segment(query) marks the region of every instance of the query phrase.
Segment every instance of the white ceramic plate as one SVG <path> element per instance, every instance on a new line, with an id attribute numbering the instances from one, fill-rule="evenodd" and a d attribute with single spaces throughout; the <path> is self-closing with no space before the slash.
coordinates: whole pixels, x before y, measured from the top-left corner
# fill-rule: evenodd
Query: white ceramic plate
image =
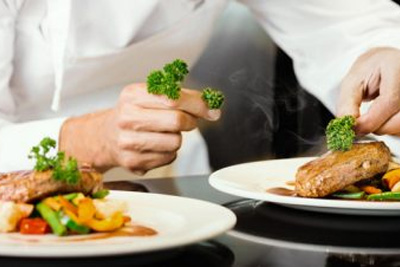
<path id="1" fill-rule="evenodd" d="M 299 158 L 263 161 L 236 165 L 219 170 L 215 172 L 210 176 L 209 181 L 212 186 L 220 191 L 242 197 L 272 202 L 294 208 L 321 212 L 360 215 L 371 215 L 400 216 L 400 202 L 382 202 L 354 201 L 330 199 L 324 199 L 306 198 L 273 194 L 267 192 L 268 189 L 280 187 L 282 188 L 293 189 L 293 186 L 288 185 L 288 182 L 295 180 L 295 175 L 298 167 L 315 158 Z"/>
<path id="2" fill-rule="evenodd" d="M 68 257 L 99 256 L 148 252 L 172 248 L 205 240 L 212 238 L 232 228 L 236 221 L 235 215 L 228 209 L 212 203 L 188 198 L 157 194 L 119 191 L 112 191 L 108 198 L 125 200 L 128 204 L 129 214 L 132 218 L 132 222 L 155 229 L 159 234 L 152 236 L 130 237 L 113 237 L 102 239 L 75 240 L 85 236 L 78 236 L 58 237 L 50 234 L 43 236 L 22 235 L 18 233 L 0 234 L 0 255 L 9 256 L 36 257 Z"/>

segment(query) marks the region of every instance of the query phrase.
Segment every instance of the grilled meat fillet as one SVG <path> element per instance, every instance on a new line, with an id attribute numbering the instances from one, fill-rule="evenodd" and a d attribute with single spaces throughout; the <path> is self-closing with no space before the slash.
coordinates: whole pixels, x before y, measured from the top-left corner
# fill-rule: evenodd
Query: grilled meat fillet
<path id="1" fill-rule="evenodd" d="M 81 192 L 85 194 L 90 194 L 102 189 L 103 185 L 102 179 L 102 175 L 92 169 L 85 168 L 80 170 L 81 178 L 76 185 L 70 185 L 61 181 L 57 181 L 52 178 L 52 171 L 39 172 L 31 171 L 21 171 L 4 174 L 0 174 L 0 201 L 13 201 L 26 203 L 52 195 L 57 194 L 61 194 L 73 192 Z"/>
<path id="2" fill-rule="evenodd" d="M 349 151 L 337 151 L 329 152 L 319 158 L 307 163 L 299 168 L 296 175 L 295 191 L 298 196 L 309 197 L 324 197 L 344 188 L 361 180 L 370 178 L 387 170 L 391 156 L 388 147 L 382 142 L 372 142 L 368 143 L 355 143 Z"/>

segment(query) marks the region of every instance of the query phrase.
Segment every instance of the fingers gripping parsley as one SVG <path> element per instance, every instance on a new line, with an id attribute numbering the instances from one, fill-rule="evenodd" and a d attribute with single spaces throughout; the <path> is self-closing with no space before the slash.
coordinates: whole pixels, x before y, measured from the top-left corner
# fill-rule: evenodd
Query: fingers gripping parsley
<path id="1" fill-rule="evenodd" d="M 345 151 L 351 149 L 353 142 L 355 138 L 355 133 L 353 129 L 355 122 L 355 118 L 352 116 L 345 116 L 340 118 L 336 118 L 330 121 L 326 129 L 327 146 L 329 150 L 334 150 Z"/>
<path id="2" fill-rule="evenodd" d="M 175 100 L 179 99 L 181 90 L 180 83 L 184 80 L 185 76 L 189 73 L 187 64 L 183 60 L 177 59 L 172 62 L 173 63 L 166 64 L 162 70 L 157 70 L 150 73 L 147 78 L 147 88 L 149 93 L 161 95 L 166 95 L 170 99 Z M 224 96 L 221 91 L 209 88 L 205 88 L 202 93 L 202 98 L 207 104 L 210 109 L 218 109 L 221 107 L 224 100 Z"/>
<path id="3" fill-rule="evenodd" d="M 80 178 L 80 173 L 78 167 L 78 163 L 76 159 L 70 157 L 67 161 L 65 158 L 65 152 L 59 152 L 54 156 L 47 155 L 51 150 L 56 148 L 56 141 L 46 136 L 37 146 L 32 147 L 31 151 L 28 157 L 31 159 L 35 159 L 36 163 L 34 169 L 40 172 L 50 170 L 54 171 L 53 172 L 52 176 L 54 180 L 67 182 L 65 183 L 70 184 L 77 184 Z"/>

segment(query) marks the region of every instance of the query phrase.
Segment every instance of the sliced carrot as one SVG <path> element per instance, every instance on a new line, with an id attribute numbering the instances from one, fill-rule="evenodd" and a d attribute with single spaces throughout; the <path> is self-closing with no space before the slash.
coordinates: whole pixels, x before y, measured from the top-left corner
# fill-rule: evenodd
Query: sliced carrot
<path id="1" fill-rule="evenodd" d="M 124 223 L 127 223 L 131 221 L 132 220 L 130 216 L 123 216 Z"/>
<path id="2" fill-rule="evenodd" d="M 390 171 L 384 174 L 383 178 L 382 179 L 383 183 L 390 189 L 392 189 L 395 184 L 400 181 L 400 169 L 396 169 L 391 171 Z"/>
<path id="3" fill-rule="evenodd" d="M 366 193 L 369 194 L 377 194 L 382 193 L 382 190 L 373 186 L 369 185 L 365 185 L 367 186 L 362 186 L 361 189 L 362 190 Z"/>
<path id="4" fill-rule="evenodd" d="M 58 196 L 59 202 L 64 210 L 65 211 L 67 210 L 75 215 L 79 214 L 78 213 L 78 208 L 71 203 L 62 196 L 60 195 Z"/>

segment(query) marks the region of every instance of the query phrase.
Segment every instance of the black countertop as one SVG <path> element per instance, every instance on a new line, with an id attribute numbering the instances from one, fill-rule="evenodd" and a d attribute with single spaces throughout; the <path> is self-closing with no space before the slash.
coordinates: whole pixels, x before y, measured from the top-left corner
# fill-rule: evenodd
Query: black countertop
<path id="1" fill-rule="evenodd" d="M 112 183 L 110 187 L 128 190 L 139 190 L 190 197 L 209 201 L 223 205 L 233 210 L 237 216 L 238 220 L 237 224 L 233 230 L 214 239 L 181 248 L 137 255 L 127 255 L 110 257 L 54 259 L 26 258 L 0 257 L 0 266 L 116 266 L 241 266 L 325 266 L 329 267 L 338 266 L 400 266 L 400 217 L 377 217 L 341 215 L 328 214 L 297 210 L 259 201 L 244 199 L 219 192 L 208 185 L 207 176 L 192 176 L 188 177 L 142 180 L 137 181 L 133 184 L 129 183 Z"/>

